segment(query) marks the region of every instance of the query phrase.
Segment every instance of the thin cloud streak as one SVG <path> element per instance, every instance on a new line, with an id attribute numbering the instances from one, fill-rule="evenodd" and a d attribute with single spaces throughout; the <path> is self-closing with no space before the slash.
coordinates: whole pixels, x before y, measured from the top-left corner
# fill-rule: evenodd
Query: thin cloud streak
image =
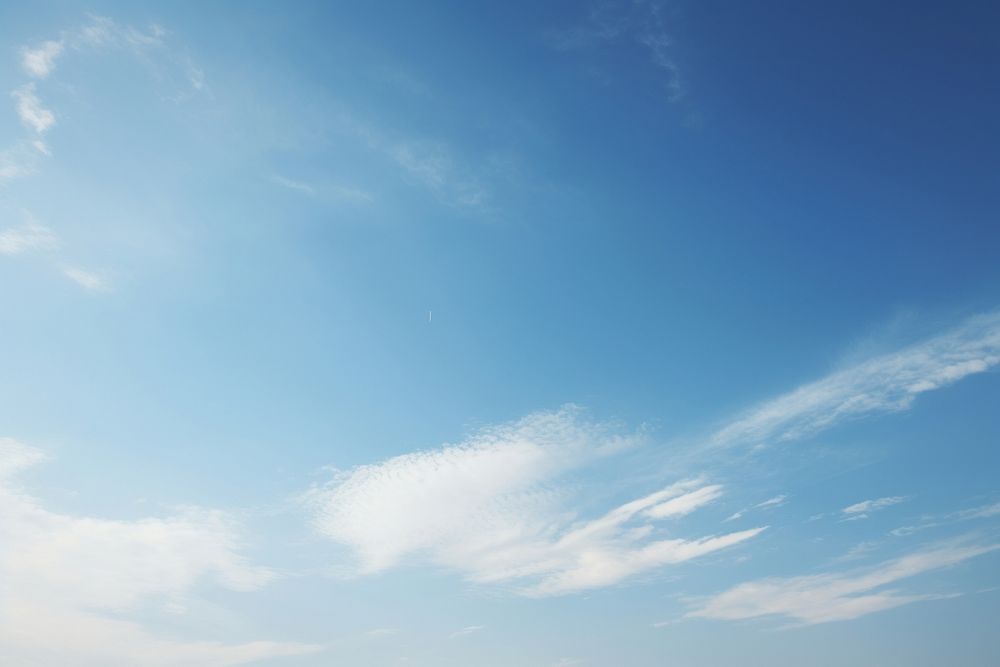
<path id="1" fill-rule="evenodd" d="M 1000 502 L 969 508 L 944 514 L 939 514 L 923 517 L 922 522 L 915 525 L 902 526 L 890 531 L 893 536 L 904 537 L 920 531 L 970 520 L 991 518 L 1000 516 Z"/>
<path id="2" fill-rule="evenodd" d="M 920 394 L 950 385 L 970 375 L 985 372 L 1000 363 L 1000 312 L 991 312 L 970 318 L 958 326 L 944 333 L 896 352 L 878 357 L 805 385 L 791 392 L 762 404 L 717 431 L 709 440 L 707 448 L 714 449 L 742 446 L 757 446 L 806 438 L 843 422 L 871 415 L 908 409 Z"/>
<path id="3" fill-rule="evenodd" d="M 1000 549 L 1000 545 L 974 546 L 959 546 L 954 544 L 934 547 L 884 562 L 875 567 L 842 572 L 784 578 L 771 578 L 743 583 L 697 604 L 695 609 L 687 613 L 685 617 L 721 620 L 742 620 L 769 617 L 776 617 L 792 621 L 794 625 L 807 625 L 854 619 L 865 615 L 924 600 L 939 599 L 946 596 L 931 594 L 907 594 L 883 588 L 902 580 L 927 572 L 955 565 L 972 558 Z"/>
<path id="4" fill-rule="evenodd" d="M 757 509 L 763 509 L 765 510 L 783 506 L 787 501 L 787 496 L 782 494 L 761 502 L 755 505 L 740 510 L 734 513 L 724 520 L 724 522 L 732 521 L 740 518 L 750 511 Z"/>
<path id="5" fill-rule="evenodd" d="M 109 279 L 101 274 L 75 267 L 64 267 L 63 274 L 72 281 L 84 289 L 90 292 L 106 292 L 111 290 L 112 285 Z"/>
<path id="6" fill-rule="evenodd" d="M 842 520 L 855 520 L 868 518 L 869 514 L 906 501 L 908 497 L 902 496 L 892 496 L 862 501 L 846 507 L 841 510 L 841 515 L 845 518 Z"/>

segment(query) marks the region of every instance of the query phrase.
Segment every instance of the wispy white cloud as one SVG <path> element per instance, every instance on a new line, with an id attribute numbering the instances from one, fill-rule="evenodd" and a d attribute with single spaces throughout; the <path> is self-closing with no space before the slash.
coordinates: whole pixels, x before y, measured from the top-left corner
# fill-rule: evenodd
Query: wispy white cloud
<path id="1" fill-rule="evenodd" d="M 358 561 L 358 573 L 374 573 L 407 561 L 429 562 L 461 572 L 469 581 L 510 585 L 520 594 L 538 596 L 559 594 L 616 584 L 630 577 L 666 565 L 679 563 L 741 542 L 760 533 L 763 528 L 690 539 L 655 539 L 655 521 L 686 514 L 718 497 L 722 487 L 688 479 L 617 507 L 596 519 L 580 521 L 564 506 L 573 494 L 559 481 L 570 471 L 620 452 L 637 438 L 620 434 L 607 425 L 585 421 L 578 408 L 568 407 L 555 412 L 536 413 L 514 423 L 488 429 L 457 445 L 397 457 L 342 473 L 329 485 L 312 490 L 307 496 L 318 532 L 351 549 Z"/>
<path id="2" fill-rule="evenodd" d="M 480 632 L 487 627 L 483 625 L 474 625 L 465 627 L 451 634 L 449 638 L 456 638 L 461 637 Z"/>
<path id="3" fill-rule="evenodd" d="M 46 78 L 54 68 L 56 59 L 61 55 L 64 49 L 64 42 L 48 40 L 33 48 L 25 47 L 21 49 L 21 65 L 29 75 L 38 78 Z"/>
<path id="4" fill-rule="evenodd" d="M 970 520 L 991 518 L 1000 516 L 1000 502 L 965 509 L 952 512 L 935 514 L 923 517 L 920 523 L 898 527 L 889 532 L 896 537 L 905 537 L 924 530 Z"/>
<path id="5" fill-rule="evenodd" d="M 21 664 L 126 665 L 234 665 L 270 657 L 299 654 L 316 650 L 313 646 L 267 642 L 228 644 L 211 641 L 182 641 L 158 637 L 139 624 L 124 617 L 129 613 L 156 607 L 169 612 L 206 578 L 235 591 L 256 591 L 275 577 L 271 570 L 249 564 L 239 552 L 240 540 L 235 520 L 219 511 L 188 507 L 171 516 L 125 521 L 68 515 L 50 511 L 18 487 L 16 478 L 19 472 L 45 459 L 41 451 L 8 438 L 0 438 L 0 589 L 0 643 L 6 658 Z"/>
<path id="6" fill-rule="evenodd" d="M 386 148 L 386 154 L 411 178 L 434 194 L 443 203 L 463 208 L 478 208 L 485 204 L 490 194 L 474 177 L 460 172 L 450 151 L 442 143 L 416 142 L 399 142 Z"/>
<path id="7" fill-rule="evenodd" d="M 878 549 L 879 545 L 877 542 L 869 541 L 865 541 L 855 545 L 844 554 L 835 558 L 833 562 L 837 563 L 853 561 L 863 558 Z"/>
<path id="8" fill-rule="evenodd" d="M 332 117 L 341 131 L 358 141 L 374 154 L 379 156 L 396 169 L 403 181 L 425 191 L 441 204 L 464 212 L 489 213 L 499 180 L 512 178 L 517 169 L 512 160 L 502 158 L 495 153 L 488 154 L 481 159 L 469 159 L 448 142 L 427 137 L 404 135 L 362 119 L 348 110 L 343 110 Z M 358 202 L 370 201 L 373 197 L 369 193 L 353 188 L 335 189 L 330 195 L 336 198 Z"/>
<path id="9" fill-rule="evenodd" d="M 37 156 L 29 152 L 24 150 L 24 145 L 10 149 L 0 151 L 0 185 L 3 185 L 6 181 L 27 176 L 35 171 L 35 167 L 34 163 Z"/>
<path id="10" fill-rule="evenodd" d="M 867 518 L 869 514 L 906 501 L 908 497 L 902 496 L 891 496 L 867 500 L 856 503 L 842 509 L 841 514 L 845 520 L 854 520 Z"/>
<path id="11" fill-rule="evenodd" d="M 907 594 L 885 587 L 918 574 L 954 565 L 969 559 L 999 549 L 1000 545 L 966 546 L 952 544 L 939 546 L 884 562 L 873 568 L 859 569 L 843 572 L 785 578 L 772 578 L 744 583 L 699 603 L 686 616 L 723 620 L 740 620 L 767 617 L 785 618 L 801 625 L 847 620 L 918 601 L 936 599 L 943 596 L 928 594 Z"/>
<path id="12" fill-rule="evenodd" d="M 697 489 L 655 505 L 642 512 L 645 516 L 655 519 L 684 516 L 707 504 L 711 503 L 722 495 L 722 485 L 708 485 Z"/>
<path id="13" fill-rule="evenodd" d="M 919 394 L 952 384 L 969 375 L 984 372 L 1000 363 L 1000 312 L 992 312 L 971 318 L 949 331 L 896 352 L 877 357 L 833 374 L 756 407 L 716 432 L 710 439 L 710 447 L 749 446 L 793 440 L 810 436 L 844 421 L 874 414 L 908 409 Z"/>
<path id="14" fill-rule="evenodd" d="M 52 230 L 29 217 L 28 222 L 20 226 L 0 230 L 0 254 L 15 255 L 35 251 L 52 249 L 58 245 L 59 237 Z"/>
<path id="15" fill-rule="evenodd" d="M 972 508 L 961 512 L 962 518 L 988 518 L 998 516 L 1000 516 L 1000 502 L 982 506 L 976 508 Z"/>
<path id="16" fill-rule="evenodd" d="M 783 506 L 787 501 L 787 496 L 783 494 L 768 499 L 750 507 L 745 508 L 738 511 L 729 516 L 725 521 L 728 522 L 738 519 L 745 515 L 746 513 L 755 509 L 769 509 Z"/>
<path id="17" fill-rule="evenodd" d="M 75 283 L 86 290 L 92 292 L 105 292 L 111 290 L 112 284 L 109 278 L 102 274 L 87 270 L 75 267 L 63 267 L 63 274 Z"/>
<path id="18" fill-rule="evenodd" d="M 28 83 L 18 88 L 11 93 L 16 103 L 16 110 L 21 121 L 28 127 L 38 134 L 43 134 L 54 125 L 56 120 L 53 112 L 43 107 L 35 92 L 35 83 Z"/>
<path id="19" fill-rule="evenodd" d="M 558 50 L 573 50 L 591 48 L 613 44 L 631 44 L 643 50 L 651 65 L 660 71 L 666 83 L 668 101 L 675 102 L 682 100 L 686 94 L 680 70 L 672 52 L 673 40 L 668 29 L 663 4 L 655 0 L 641 0 L 633 2 L 602 2 L 590 4 L 585 21 L 570 29 L 552 33 L 552 45 Z"/>
<path id="20" fill-rule="evenodd" d="M 289 189 L 297 191 L 311 196 L 315 194 L 315 189 L 310 185 L 306 183 L 287 178 L 276 174 L 272 176 L 272 180 L 277 184 Z"/>
<path id="21" fill-rule="evenodd" d="M 779 507 L 787 503 L 787 496 L 783 494 L 766 500 L 754 506 L 756 508 L 762 508 Z"/>
<path id="22" fill-rule="evenodd" d="M 132 25 L 123 25 L 108 17 L 91 15 L 87 23 L 78 28 L 65 32 L 62 40 L 79 49 L 90 48 L 125 47 L 135 49 L 142 49 L 161 46 L 167 33 L 163 27 L 155 23 L 144 29 L 138 28 Z"/>
<path id="23" fill-rule="evenodd" d="M 273 182 L 287 189 L 301 193 L 310 197 L 315 197 L 320 201 L 339 204 L 360 205 L 370 204 L 374 201 L 374 197 L 371 193 L 359 188 L 351 187 L 342 185 L 326 184 L 317 185 L 296 180 L 276 174 L 270 177 Z"/>

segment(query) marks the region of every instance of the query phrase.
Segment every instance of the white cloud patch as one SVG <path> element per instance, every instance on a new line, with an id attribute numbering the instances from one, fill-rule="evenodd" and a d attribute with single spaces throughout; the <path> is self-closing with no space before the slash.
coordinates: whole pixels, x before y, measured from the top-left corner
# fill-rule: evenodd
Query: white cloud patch
<path id="1" fill-rule="evenodd" d="M 46 78 L 55 67 L 55 61 L 62 54 L 65 44 L 61 41 L 53 41 L 49 40 L 33 48 L 26 47 L 21 50 L 21 65 L 30 76 L 37 78 Z"/>
<path id="2" fill-rule="evenodd" d="M 609 426 L 585 421 L 577 408 L 567 407 L 555 412 L 539 412 L 513 423 L 488 429 L 456 445 L 400 456 L 349 470 L 324 487 L 313 489 L 307 496 L 318 532 L 351 549 L 357 560 L 357 571 L 363 575 L 378 572 L 414 559 L 458 571 L 472 582 L 511 585 L 519 594 L 535 596 L 554 595 L 616 584 L 630 577 L 666 565 L 678 563 L 733 545 L 759 534 L 764 528 L 692 539 L 655 537 L 656 521 L 685 515 L 719 496 L 722 487 L 688 479 L 617 507 L 596 519 L 580 521 L 564 506 L 573 493 L 560 480 L 573 470 L 621 451 L 636 439 L 618 434 Z"/>
<path id="3" fill-rule="evenodd" d="M 862 519 L 867 518 L 869 514 L 906 501 L 908 497 L 902 496 L 892 496 L 862 501 L 851 505 L 842 509 L 840 514 L 847 520 Z"/>
<path id="4" fill-rule="evenodd" d="M 206 578 L 235 591 L 255 591 L 275 577 L 271 570 L 249 564 L 239 553 L 240 542 L 235 522 L 223 512 L 188 507 L 172 516 L 126 521 L 68 515 L 50 511 L 16 485 L 16 474 L 46 458 L 40 451 L 8 438 L 0 438 L 0 579 L 0 654 L 21 664 L 102 665 L 235 665 L 270 657 L 299 654 L 315 650 L 312 646 L 266 642 L 227 644 L 211 641 L 182 641 L 157 637 L 138 623 L 123 617 L 132 612 L 154 609 L 170 612 Z"/>
<path id="5" fill-rule="evenodd" d="M 59 238 L 57 234 L 47 227 L 29 218 L 27 223 L 18 227 L 14 227 L 0 230 L 0 254 L 9 255 L 15 255 L 42 250 L 49 250 L 57 246 L 59 242 Z"/>
<path id="6" fill-rule="evenodd" d="M 1000 311 L 972 317 L 948 332 L 893 353 L 881 356 L 838 372 L 760 405 L 715 433 L 710 440 L 710 446 L 757 445 L 798 439 L 810 436 L 844 421 L 867 415 L 908 409 L 919 394 L 949 385 L 969 375 L 984 372 L 1000 363 Z"/>
<path id="7" fill-rule="evenodd" d="M 958 564 L 966 560 L 999 549 L 1000 545 L 978 546 L 943 545 L 884 562 L 875 567 L 845 572 L 783 578 L 770 578 L 741 584 L 698 604 L 687 616 L 723 620 L 739 620 L 769 617 L 785 618 L 798 625 L 805 625 L 847 620 L 922 600 L 936 599 L 943 596 L 927 594 L 908 594 L 886 587 L 899 581 L 922 573 Z"/>
<path id="8" fill-rule="evenodd" d="M 111 290 L 112 285 L 110 280 L 102 274 L 75 267 L 64 267 L 63 274 L 72 281 L 86 290 L 92 292 L 105 292 Z"/>
<path id="9" fill-rule="evenodd" d="M 43 107 L 35 92 L 35 87 L 33 83 L 28 83 L 10 93 L 15 100 L 16 111 L 22 123 L 38 134 L 43 134 L 54 125 L 56 120 L 53 112 Z"/>

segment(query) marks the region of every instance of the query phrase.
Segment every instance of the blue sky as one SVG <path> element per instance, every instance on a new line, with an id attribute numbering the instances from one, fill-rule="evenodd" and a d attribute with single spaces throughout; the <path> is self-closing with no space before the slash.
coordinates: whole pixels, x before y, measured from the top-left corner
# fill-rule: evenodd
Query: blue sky
<path id="1" fill-rule="evenodd" d="M 778 3 L 635 2 L 467 3 L 40 3 L 0 6 L 0 438 L 0 663 L 15 665 L 941 665 L 994 665 L 1000 658 L 1000 454 L 1000 224 L 999 10 L 994 3 Z"/>

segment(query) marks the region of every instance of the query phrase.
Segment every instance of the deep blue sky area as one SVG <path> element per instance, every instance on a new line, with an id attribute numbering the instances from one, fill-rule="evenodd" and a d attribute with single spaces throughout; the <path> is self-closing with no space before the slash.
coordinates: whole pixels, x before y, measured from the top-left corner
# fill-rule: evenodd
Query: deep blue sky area
<path id="1" fill-rule="evenodd" d="M 819 3 L 658 0 L 568 2 L 6 3 L 0 13 L 0 323 L 0 665 L 378 665 L 997 665 L 1000 514 L 1000 85 L 1000 5 L 991 2 Z"/>

